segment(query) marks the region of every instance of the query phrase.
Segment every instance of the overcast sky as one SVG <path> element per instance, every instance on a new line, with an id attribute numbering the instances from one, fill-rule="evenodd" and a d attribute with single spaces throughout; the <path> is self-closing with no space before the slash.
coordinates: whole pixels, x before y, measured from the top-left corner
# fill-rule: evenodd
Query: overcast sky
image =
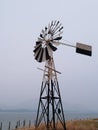
<path id="1" fill-rule="evenodd" d="M 40 90 L 43 74 L 43 72 L 37 69 L 37 67 L 44 68 L 44 63 L 39 63 L 34 60 L 33 51 L 35 43 L 41 31 L 46 25 L 53 20 L 60 20 L 60 21 L 64 27 L 63 38 L 63 43 L 67 40 L 71 42 L 73 46 L 78 42 L 79 42 L 93 46 L 93 53 L 92 57 L 84 56 L 86 55 L 81 55 L 76 53 L 74 48 L 67 47 L 62 45 L 58 46 L 58 50 L 55 52 L 54 57 L 56 69 L 62 73 L 61 75 L 58 75 L 58 79 L 62 98 L 64 105 L 72 104 L 93 110 L 98 112 L 98 0 L 0 0 L 0 108 L 9 108 L 27 101 L 31 100 L 31 104 L 35 99 L 37 103 L 38 102 Z"/>

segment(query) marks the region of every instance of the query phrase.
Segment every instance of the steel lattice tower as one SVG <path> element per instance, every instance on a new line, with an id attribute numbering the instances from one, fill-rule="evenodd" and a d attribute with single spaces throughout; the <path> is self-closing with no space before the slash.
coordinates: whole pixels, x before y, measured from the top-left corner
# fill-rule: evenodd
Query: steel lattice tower
<path id="1" fill-rule="evenodd" d="M 54 130 L 58 128 L 61 123 L 62 128 L 65 130 L 66 130 L 65 120 L 64 115 L 64 113 L 62 105 L 61 97 L 59 87 L 57 76 L 57 72 L 58 74 L 59 72 L 55 70 L 55 66 L 53 58 L 51 58 L 46 62 L 43 78 L 41 88 L 39 102 L 37 114 L 36 121 L 35 126 L 36 124 L 36 128 L 38 128 L 41 122 L 44 122 L 47 129 L 48 130 L 52 129 Z"/>

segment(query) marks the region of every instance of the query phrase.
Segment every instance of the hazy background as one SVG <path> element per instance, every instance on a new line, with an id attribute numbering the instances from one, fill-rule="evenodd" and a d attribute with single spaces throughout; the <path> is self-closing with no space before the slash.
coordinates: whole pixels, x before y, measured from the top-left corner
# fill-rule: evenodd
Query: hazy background
<path id="1" fill-rule="evenodd" d="M 80 42 L 94 46 L 93 47 L 93 53 L 92 57 L 87 57 L 89 56 L 82 55 L 75 53 L 75 50 L 76 49 L 64 46 L 59 46 L 57 51 L 55 52 L 54 57 L 56 69 L 62 73 L 61 75 L 58 75 L 59 84 L 64 107 L 64 109 L 76 109 L 74 108 L 89 110 L 98 112 L 98 51 L 98 0 L 0 0 L 0 108 L 27 108 L 34 109 L 38 102 L 43 73 L 43 72 L 37 69 L 37 67 L 43 68 L 45 63 L 39 63 L 34 60 L 33 51 L 35 43 L 41 31 L 46 25 L 53 20 L 60 20 L 60 21 L 64 27 L 63 42 L 67 40 L 71 42 L 75 45 L 77 41 Z"/>

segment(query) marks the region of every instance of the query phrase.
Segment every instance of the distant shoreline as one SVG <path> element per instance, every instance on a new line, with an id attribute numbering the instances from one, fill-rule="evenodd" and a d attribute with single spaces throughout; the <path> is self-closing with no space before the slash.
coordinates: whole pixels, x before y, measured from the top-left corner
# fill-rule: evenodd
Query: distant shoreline
<path id="1" fill-rule="evenodd" d="M 35 110 L 25 109 L 0 109 L 0 112 L 35 112 Z"/>
<path id="2" fill-rule="evenodd" d="M 20 108 L 18 109 L 0 109 L 0 112 L 37 112 L 37 110 L 31 109 Z M 77 110 L 79 111 L 75 110 L 67 110 L 63 112 L 65 113 L 69 112 L 67 113 L 74 113 L 72 112 L 77 113 L 98 113 L 98 112 L 94 111 L 88 111 L 84 110 L 86 111 Z"/>

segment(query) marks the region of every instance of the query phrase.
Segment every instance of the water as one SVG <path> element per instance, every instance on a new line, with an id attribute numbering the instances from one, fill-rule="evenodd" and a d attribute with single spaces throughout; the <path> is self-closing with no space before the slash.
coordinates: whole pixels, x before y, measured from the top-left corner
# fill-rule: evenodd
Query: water
<path id="1" fill-rule="evenodd" d="M 26 121 L 26 125 L 30 124 L 29 123 L 29 120 L 31 120 L 31 123 L 33 126 L 34 122 L 36 113 L 32 112 L 0 112 L 0 125 L 2 121 L 2 127 L 3 129 L 1 130 L 8 130 L 9 122 L 11 122 L 11 129 L 14 129 L 16 125 L 17 121 L 21 120 L 20 121 L 20 124 L 22 127 L 24 119 Z"/>
<path id="2" fill-rule="evenodd" d="M 24 119 L 26 121 L 26 125 L 30 124 L 29 123 L 29 120 L 31 120 L 31 124 L 34 125 L 36 114 L 36 112 L 0 112 L 0 125 L 2 121 L 2 127 L 3 129 L 1 130 L 8 130 L 9 122 L 11 122 L 11 130 L 15 128 L 16 124 L 16 122 L 20 120 L 21 127 L 23 124 Z M 79 112 L 66 112 L 65 115 L 66 120 L 74 120 L 81 119 L 94 118 L 98 118 L 98 113 L 88 113 L 84 112 L 86 113 L 81 112 L 83 113 Z"/>

